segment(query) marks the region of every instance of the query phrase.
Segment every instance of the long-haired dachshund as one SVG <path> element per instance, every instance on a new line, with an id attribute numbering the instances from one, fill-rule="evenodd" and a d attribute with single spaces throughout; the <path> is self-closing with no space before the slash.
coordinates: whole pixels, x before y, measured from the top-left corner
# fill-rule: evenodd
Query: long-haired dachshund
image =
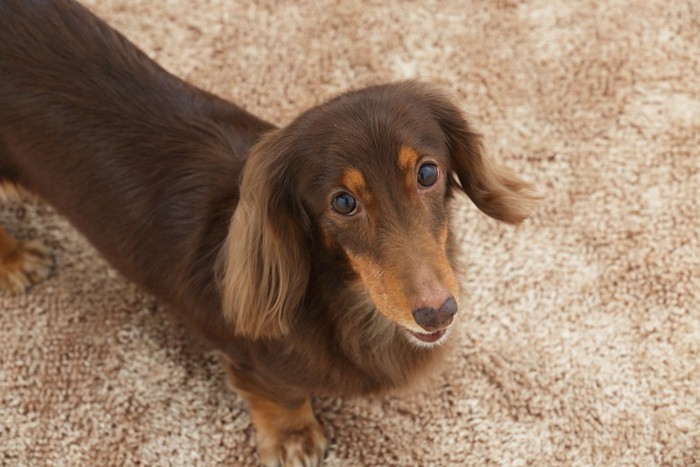
<path id="1" fill-rule="evenodd" d="M 1 0 L 0 5 L 0 179 L 5 186 L 21 186 L 39 195 L 72 222 L 118 270 L 169 304 L 209 344 L 223 354 L 230 381 L 247 403 L 256 429 L 260 459 L 267 465 L 318 465 L 327 446 L 323 431 L 312 412 L 310 397 L 316 394 L 370 394 L 406 385 L 436 365 L 446 348 L 449 330 L 459 307 L 460 290 L 455 277 L 448 217 L 450 199 L 461 190 L 488 216 L 514 225 L 526 218 L 538 199 L 528 185 L 484 156 L 481 139 L 450 100 L 428 85 L 409 82 L 372 87 L 344 94 L 304 113 L 287 126 L 279 129 L 233 104 L 190 85 L 166 72 L 116 31 L 72 0 Z M 48 276 L 51 258 L 40 243 L 18 240 L 0 228 L 0 282 L 5 289 L 20 290 Z"/>

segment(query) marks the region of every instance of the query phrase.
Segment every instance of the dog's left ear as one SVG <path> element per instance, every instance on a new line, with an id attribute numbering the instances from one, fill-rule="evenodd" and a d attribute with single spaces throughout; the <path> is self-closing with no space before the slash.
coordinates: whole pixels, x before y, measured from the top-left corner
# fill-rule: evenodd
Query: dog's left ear
<path id="1" fill-rule="evenodd" d="M 251 338 L 277 338 L 289 333 L 306 291 L 309 275 L 308 219 L 300 201 L 296 198 L 289 154 L 280 137 L 281 129 L 268 135 L 252 149 L 244 168 L 240 191 L 240 199 L 231 221 L 227 238 L 220 256 L 219 279 L 224 317 L 234 325 L 234 333 Z"/>
<path id="2" fill-rule="evenodd" d="M 504 167 L 498 165 L 486 155 L 483 145 L 482 136 L 474 131 L 460 110 L 446 96 L 434 91 L 424 91 L 427 95 L 427 99 L 433 113 L 445 135 L 453 170 L 459 181 L 449 180 L 463 190 L 481 211 L 498 220 L 512 224 L 519 224 L 529 216 L 543 198 L 537 194 L 532 186 Z"/>

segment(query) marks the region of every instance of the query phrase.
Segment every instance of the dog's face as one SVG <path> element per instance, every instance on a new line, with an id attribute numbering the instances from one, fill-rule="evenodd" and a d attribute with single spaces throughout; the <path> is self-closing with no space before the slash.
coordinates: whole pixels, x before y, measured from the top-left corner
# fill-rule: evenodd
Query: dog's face
<path id="1" fill-rule="evenodd" d="M 310 248 L 342 253 L 380 314 L 398 325 L 412 343 L 429 347 L 444 341 L 458 308 L 459 288 L 449 258 L 448 200 L 455 191 L 462 190 L 488 215 L 513 224 L 525 218 L 536 199 L 525 191 L 529 186 L 491 162 L 483 153 L 479 134 L 473 133 L 457 108 L 445 97 L 426 86 L 411 82 L 353 91 L 309 111 L 259 144 L 247 165 L 241 189 L 241 202 L 232 220 L 225 285 L 231 294 L 225 308 L 242 334 L 276 336 L 290 331 L 294 309 L 302 301 L 310 270 Z M 241 241 L 260 253 L 259 261 L 237 266 L 233 261 L 242 255 Z M 246 278 L 248 288 L 258 289 L 246 300 L 241 301 L 241 278 Z M 258 305 L 257 313 L 246 318 L 243 310 Z"/>
<path id="2" fill-rule="evenodd" d="M 316 206 L 321 236 L 327 247 L 341 248 L 379 312 L 403 328 L 411 341 L 423 345 L 437 344 L 444 339 L 458 307 L 459 287 L 447 255 L 448 238 L 447 181 L 451 170 L 446 153 L 436 145 L 429 150 L 424 146 L 419 149 L 410 141 L 397 141 L 390 145 L 369 149 L 353 158 L 355 163 L 338 169 L 335 182 L 324 184 L 317 199 L 325 201 L 325 206 Z"/>
<path id="3" fill-rule="evenodd" d="M 319 115 L 310 116 L 318 139 L 313 150 L 318 152 L 313 162 L 300 171 L 302 202 L 325 249 L 341 249 L 379 313 L 401 327 L 412 342 L 426 347 L 444 341 L 458 307 L 459 287 L 447 254 L 449 229 L 447 201 L 451 190 L 450 181 L 453 171 L 444 135 L 437 121 L 427 117 L 426 109 L 411 105 L 398 113 L 378 96 L 355 95 L 355 102 L 333 102 L 329 107 L 316 109 Z"/>

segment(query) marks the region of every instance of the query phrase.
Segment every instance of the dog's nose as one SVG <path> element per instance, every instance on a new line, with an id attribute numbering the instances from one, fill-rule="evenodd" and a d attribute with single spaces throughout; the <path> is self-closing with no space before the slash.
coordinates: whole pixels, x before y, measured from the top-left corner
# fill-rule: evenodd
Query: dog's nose
<path id="1" fill-rule="evenodd" d="M 458 308 L 457 303 L 454 297 L 450 295 L 442 304 L 438 309 L 431 307 L 425 307 L 415 308 L 412 312 L 415 321 L 425 330 L 431 332 L 437 331 L 445 328 L 450 325 Z"/>

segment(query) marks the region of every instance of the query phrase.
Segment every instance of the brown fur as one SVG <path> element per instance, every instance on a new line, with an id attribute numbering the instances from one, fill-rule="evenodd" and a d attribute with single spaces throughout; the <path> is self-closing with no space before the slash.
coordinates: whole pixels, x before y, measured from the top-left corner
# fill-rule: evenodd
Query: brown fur
<path id="1" fill-rule="evenodd" d="M 464 191 L 482 211 L 499 220 L 519 224 L 537 202 L 528 185 L 486 157 L 481 140 L 449 98 L 425 84 L 408 82 L 372 87 L 348 93 L 307 111 L 281 130 L 226 101 L 194 87 L 167 73 L 111 28 L 72 0 L 0 2 L 0 181 L 17 183 L 36 193 L 65 215 L 123 274 L 164 300 L 212 347 L 224 353 L 233 384 L 248 402 L 260 442 L 261 459 L 267 463 L 320 462 L 326 441 L 309 405 L 312 394 L 372 394 L 408 385 L 437 365 L 448 345 L 416 345 L 407 332 L 419 330 L 411 319 L 412 309 L 438 306 L 449 297 L 459 298 L 448 219 L 448 202 L 457 191 Z M 433 186 L 419 189 L 414 183 L 419 164 L 426 159 L 440 167 L 440 177 Z M 350 192 L 358 201 L 357 213 L 344 217 L 330 207 L 338 190 Z M 0 251 L 9 259 L 20 243 L 0 232 Z M 6 260 L 0 269 L 6 275 L 18 261 Z"/>

